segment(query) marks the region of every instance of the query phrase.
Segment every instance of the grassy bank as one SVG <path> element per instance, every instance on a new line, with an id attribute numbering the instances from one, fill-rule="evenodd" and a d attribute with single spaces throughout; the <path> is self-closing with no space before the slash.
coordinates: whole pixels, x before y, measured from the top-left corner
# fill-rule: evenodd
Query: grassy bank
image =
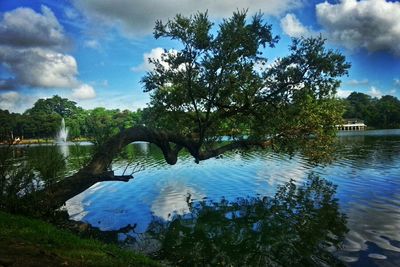
<path id="1" fill-rule="evenodd" d="M 25 217 L 12 215 L 0 211 L 0 266 L 159 266 L 159 264 L 143 256 L 121 249 L 116 246 L 103 243 L 96 240 L 88 239 L 83 239 L 67 231 L 58 229 L 53 225 L 37 220 L 29 219 Z"/>

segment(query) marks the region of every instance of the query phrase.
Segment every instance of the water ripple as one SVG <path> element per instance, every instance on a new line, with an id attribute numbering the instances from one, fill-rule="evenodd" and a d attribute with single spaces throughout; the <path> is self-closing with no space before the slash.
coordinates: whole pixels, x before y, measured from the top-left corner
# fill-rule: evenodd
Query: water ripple
<path id="1" fill-rule="evenodd" d="M 170 166 L 165 163 L 158 149 L 150 145 L 140 147 L 136 144 L 129 145 L 128 151 L 137 164 L 145 166 L 145 170 L 135 174 L 135 179 L 127 183 L 110 182 L 96 185 L 78 196 L 68 201 L 67 206 L 72 218 L 88 222 L 103 229 L 118 229 L 127 225 L 137 223 L 139 231 L 144 231 L 154 215 L 168 219 L 173 212 L 182 213 L 188 212 L 188 201 L 203 198 L 218 200 L 222 197 L 229 199 L 248 196 L 263 195 L 273 196 L 277 187 L 293 178 L 296 183 L 302 183 L 309 173 L 314 172 L 338 185 L 337 195 L 342 211 L 347 214 L 349 230 L 342 250 L 337 253 L 338 257 L 349 265 L 377 266 L 381 262 L 395 264 L 400 256 L 400 130 L 386 131 L 384 136 L 377 131 L 356 135 L 347 134 L 339 138 L 340 151 L 337 158 L 332 164 L 325 166 L 315 166 L 300 155 L 296 155 L 291 158 L 287 156 L 270 152 L 256 151 L 241 153 L 229 153 L 220 158 L 195 164 L 189 155 L 182 155 L 176 165 Z M 114 169 L 123 172 L 128 159 L 119 159 L 114 162 Z"/>

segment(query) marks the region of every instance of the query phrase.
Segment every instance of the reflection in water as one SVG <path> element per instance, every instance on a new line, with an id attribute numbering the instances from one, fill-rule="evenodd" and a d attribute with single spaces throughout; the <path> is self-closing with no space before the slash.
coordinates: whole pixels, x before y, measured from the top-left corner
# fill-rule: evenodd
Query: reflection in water
<path id="1" fill-rule="evenodd" d="M 159 259 L 166 260 L 174 265 L 185 266 L 325 266 L 341 265 L 339 261 L 331 254 L 340 244 L 347 230 L 345 216 L 339 212 L 338 200 L 334 198 L 335 188 L 331 183 L 312 175 L 304 186 L 296 187 L 293 180 L 280 187 L 273 198 L 242 198 L 232 202 L 224 199 L 220 202 L 207 201 L 197 202 L 187 202 L 190 208 L 190 213 L 175 215 L 170 222 L 160 218 L 150 223 L 148 235 L 152 238 L 160 241 L 162 247 L 157 253 Z"/>
<path id="2" fill-rule="evenodd" d="M 146 142 L 135 142 L 135 143 L 137 147 L 142 153 L 147 155 L 149 151 L 149 149 L 150 143 Z"/>
<path id="3" fill-rule="evenodd" d="M 61 154 L 63 155 L 64 159 L 67 159 L 68 158 L 70 153 L 69 152 L 69 145 L 65 143 L 58 143 L 57 146 Z"/>
<path id="4" fill-rule="evenodd" d="M 202 199 L 205 195 L 193 188 L 189 188 L 185 186 L 186 185 L 178 182 L 180 181 L 172 181 L 161 189 L 159 194 L 152 203 L 151 208 L 153 215 L 161 218 L 166 220 L 170 218 L 172 210 L 176 214 L 184 214 L 190 212 L 190 207 L 188 201 L 188 199 L 192 198 L 197 199 Z"/>
<path id="5" fill-rule="evenodd" d="M 184 201 L 190 193 L 198 201 L 204 196 L 209 200 L 217 200 L 222 197 L 231 202 L 241 197 L 263 195 L 274 196 L 277 186 L 285 183 L 292 178 L 296 179 L 295 185 L 300 185 L 311 171 L 338 185 L 337 195 L 341 209 L 347 216 L 347 226 L 350 230 L 346 236 L 343 248 L 335 254 L 350 266 L 400 266 L 400 176 L 400 130 L 356 133 L 347 133 L 338 138 L 339 150 L 332 164 L 325 166 L 310 165 L 301 155 L 294 155 L 290 160 L 287 156 L 266 151 L 253 151 L 242 153 L 227 153 L 221 158 L 195 164 L 190 156 L 182 154 L 177 165 L 168 166 L 163 159 L 162 154 L 156 147 L 149 145 L 147 155 L 135 144 L 128 146 L 123 157 L 116 159 L 116 164 L 121 166 L 122 172 L 126 163 L 133 159 L 147 168 L 143 171 L 136 174 L 134 179 L 127 183 L 103 183 L 103 187 L 95 192 L 88 190 L 81 195 L 82 203 L 91 205 L 84 205 L 85 215 L 82 220 L 104 230 L 117 230 L 128 225 L 136 225 L 135 233 L 145 232 L 154 215 L 164 217 L 174 213 L 174 207 L 186 207 Z M 164 200 L 172 205 L 162 205 Z M 173 190 L 174 186 L 180 190 Z"/>

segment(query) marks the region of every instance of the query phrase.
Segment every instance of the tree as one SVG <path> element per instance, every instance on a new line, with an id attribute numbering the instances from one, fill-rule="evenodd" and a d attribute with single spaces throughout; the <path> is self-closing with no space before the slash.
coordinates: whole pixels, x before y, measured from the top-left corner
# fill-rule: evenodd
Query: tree
<path id="1" fill-rule="evenodd" d="M 377 102 L 376 106 L 377 106 L 378 115 L 379 119 L 379 126 L 382 128 L 398 128 L 400 125 L 400 102 L 396 97 L 388 95 L 381 97 Z"/>
<path id="2" fill-rule="evenodd" d="M 183 48 L 178 51 L 165 51 L 161 60 L 149 59 L 155 66 L 154 70 L 147 73 L 142 80 L 145 90 L 151 94 L 151 102 L 146 112 L 145 126 L 136 126 L 128 129 L 124 129 L 101 145 L 88 165 L 72 176 L 66 178 L 53 187 L 51 193 L 55 204 L 59 205 L 97 182 L 114 180 L 119 181 L 126 181 L 131 177 L 117 177 L 108 169 L 114 157 L 128 144 L 134 141 L 146 141 L 157 145 L 161 150 L 167 163 L 176 164 L 180 150 L 187 149 L 197 162 L 216 156 L 229 150 L 255 146 L 263 148 L 270 147 L 292 151 L 300 148 L 308 152 L 310 156 L 318 156 L 328 144 L 335 132 L 335 125 L 341 121 L 342 110 L 334 97 L 336 90 L 340 83 L 337 78 L 346 74 L 350 65 L 345 61 L 345 57 L 337 52 L 325 49 L 323 38 L 294 39 L 288 56 L 273 62 L 269 67 L 265 67 L 267 60 L 263 55 L 263 50 L 276 45 L 278 38 L 272 35 L 270 26 L 264 22 L 261 14 L 248 18 L 246 12 L 235 12 L 231 18 L 223 20 L 218 26 L 212 24 L 208 18 L 207 13 L 199 13 L 190 17 L 179 15 L 165 23 L 157 20 L 154 33 L 156 38 L 170 38 L 181 43 Z M 233 131 L 233 141 L 221 144 L 218 140 L 221 130 L 231 127 L 248 130 L 237 132 Z M 214 25 L 217 33 L 212 33 Z"/>
<path id="3" fill-rule="evenodd" d="M 98 146 L 100 145 L 118 132 L 118 129 L 115 124 L 113 117 L 116 113 L 116 111 L 110 111 L 103 108 L 95 108 L 89 112 L 89 114 L 86 119 L 86 123 L 88 131 L 88 134 L 92 139 L 95 145 Z"/>
<path id="4" fill-rule="evenodd" d="M 55 94 L 52 98 L 44 99 L 39 99 L 39 100 L 35 102 L 34 106 L 30 109 L 29 109 L 24 113 L 27 114 L 32 115 L 36 113 L 44 113 L 49 115 L 52 114 L 57 114 L 62 117 L 65 118 L 72 116 L 73 114 L 79 110 L 81 110 L 81 108 L 76 106 L 76 102 L 71 101 L 65 98 L 61 98 L 60 96 L 56 95 Z"/>
<path id="5" fill-rule="evenodd" d="M 374 99 L 370 96 L 366 94 L 357 92 L 353 92 L 346 98 L 347 104 L 347 108 L 344 114 L 344 118 L 356 118 L 363 119 L 368 126 L 376 126 L 378 120 L 377 116 L 377 112 L 375 104 L 377 99 Z"/>
<path id="6" fill-rule="evenodd" d="M 343 116 L 346 118 L 359 118 L 365 120 L 366 124 L 370 127 L 383 128 L 398 128 L 400 124 L 400 101 L 396 97 L 388 95 L 384 96 L 379 99 L 373 98 L 369 95 L 357 92 L 353 92 L 345 99 L 346 111 Z"/>
<path id="7" fill-rule="evenodd" d="M 7 110 L 1 110 L 0 108 L 0 141 L 8 140 L 12 139 L 13 136 L 14 120 L 12 120 L 12 116 L 14 115 Z"/>

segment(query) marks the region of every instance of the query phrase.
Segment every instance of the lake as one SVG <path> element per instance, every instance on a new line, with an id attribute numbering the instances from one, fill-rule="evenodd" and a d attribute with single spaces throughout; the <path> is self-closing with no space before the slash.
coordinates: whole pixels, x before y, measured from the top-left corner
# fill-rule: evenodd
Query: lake
<path id="1" fill-rule="evenodd" d="M 302 184 L 310 173 L 314 173 L 338 186 L 336 196 L 339 202 L 341 212 L 346 214 L 348 231 L 341 249 L 334 252 L 335 256 L 348 266 L 400 266 L 400 130 L 376 130 L 361 132 L 341 132 L 337 138 L 338 152 L 332 163 L 321 167 L 310 163 L 300 155 L 289 156 L 266 151 L 234 152 L 196 164 L 191 156 L 183 154 L 176 165 L 171 166 L 165 163 L 159 149 L 146 143 L 135 143 L 128 146 L 121 157 L 115 160 L 113 166 L 117 174 L 133 172 L 133 166 L 145 168 L 134 174 L 134 179 L 126 183 L 120 182 L 107 182 L 99 183 L 67 202 L 66 207 L 72 219 L 86 222 L 105 231 L 121 229 L 129 225 L 135 225 L 134 231 L 120 233 L 121 242 L 136 238 L 147 230 L 149 225 L 155 217 L 168 221 L 175 214 L 186 214 L 190 210 L 188 199 L 192 202 L 204 200 L 222 200 L 234 201 L 238 198 L 261 196 L 273 196 L 279 186 L 294 178 L 296 184 Z M 63 148 L 62 152 L 71 160 L 88 152 L 93 147 L 84 145 L 80 146 L 72 145 Z M 46 149 L 46 147 L 39 147 L 33 149 Z"/>

